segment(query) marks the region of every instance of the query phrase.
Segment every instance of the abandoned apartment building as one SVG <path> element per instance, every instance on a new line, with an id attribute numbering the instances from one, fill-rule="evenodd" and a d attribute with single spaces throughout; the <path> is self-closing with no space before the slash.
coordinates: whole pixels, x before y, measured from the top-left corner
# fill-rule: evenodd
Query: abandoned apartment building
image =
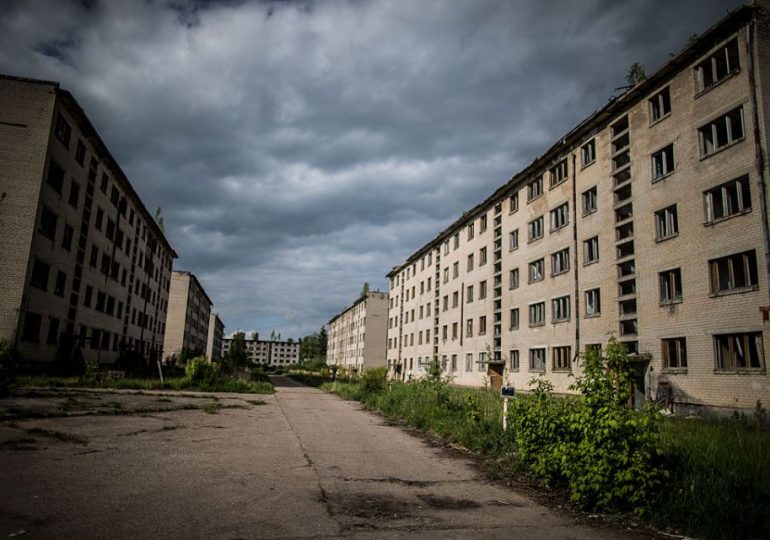
<path id="1" fill-rule="evenodd" d="M 770 402 L 765 346 L 770 336 L 768 284 L 767 139 L 770 128 L 770 40 L 767 1 L 737 9 L 696 38 L 659 69 L 580 123 L 536 160 L 390 272 L 387 355 L 391 376 L 404 379 L 424 376 L 429 363 L 438 362 L 456 385 L 511 384 L 524 391 L 533 377 L 544 376 L 563 394 L 579 372 L 578 352 L 606 344 L 613 334 L 630 349 L 635 369 L 635 402 L 658 399 L 681 411 L 705 407 L 715 410 L 746 409 Z"/>
<path id="2" fill-rule="evenodd" d="M 135 361 L 154 361 L 160 357 L 164 337 L 174 250 L 72 94 L 55 83 L 0 75 L 0 251 L 4 260 L 0 270 L 0 338 L 14 346 L 22 362 L 49 365 L 56 361 L 62 366 L 89 361 L 111 364 L 122 354 L 130 352 Z"/>
<path id="3" fill-rule="evenodd" d="M 351 305 L 332 318 L 328 323 L 327 351 L 326 352 L 327 364 L 359 372 L 371 368 L 387 366 L 386 350 L 384 346 L 387 335 L 388 313 L 388 293 L 377 291 L 366 291 Z"/>

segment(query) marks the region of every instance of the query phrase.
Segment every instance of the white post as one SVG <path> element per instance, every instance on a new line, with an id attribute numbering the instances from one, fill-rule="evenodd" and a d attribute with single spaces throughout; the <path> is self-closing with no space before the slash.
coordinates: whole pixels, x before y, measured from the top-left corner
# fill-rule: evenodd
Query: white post
<path id="1" fill-rule="evenodd" d="M 503 430 L 507 432 L 507 424 L 508 406 L 508 402 L 509 398 L 505 397 L 504 399 L 503 416 Z"/>

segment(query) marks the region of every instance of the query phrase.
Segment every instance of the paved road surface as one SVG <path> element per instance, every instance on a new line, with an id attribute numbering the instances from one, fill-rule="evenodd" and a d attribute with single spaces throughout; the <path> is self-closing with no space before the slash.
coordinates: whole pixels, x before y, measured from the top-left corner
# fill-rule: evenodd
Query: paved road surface
<path id="1" fill-rule="evenodd" d="M 558 515 L 511 490 L 486 481 L 468 461 L 452 457 L 361 409 L 358 405 L 277 376 L 275 396 L 219 395 L 218 410 L 201 409 L 212 401 L 210 397 L 164 393 L 149 395 L 88 393 L 33 395 L 26 401 L 44 407 L 67 400 L 70 407 L 87 401 L 94 411 L 112 407 L 118 414 L 26 419 L 0 425 L 0 538 L 19 533 L 30 538 L 443 538 L 633 538 L 629 533 L 577 525 L 566 515 Z M 21 407 L 21 401 L 0 400 L 0 408 Z M 198 407 L 192 410 L 156 411 L 181 406 Z M 249 403 L 259 398 L 266 404 Z"/>

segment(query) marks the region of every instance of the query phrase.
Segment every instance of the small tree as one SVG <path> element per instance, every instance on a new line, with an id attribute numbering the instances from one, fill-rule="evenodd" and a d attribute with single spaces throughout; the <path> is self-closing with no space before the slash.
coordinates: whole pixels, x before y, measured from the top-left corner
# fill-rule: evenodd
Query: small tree
<path id="1" fill-rule="evenodd" d="M 245 367 L 248 362 L 248 355 L 246 349 L 245 336 L 244 332 L 239 331 L 234 334 L 226 360 L 229 368 L 233 371 L 241 367 Z"/>
<path id="2" fill-rule="evenodd" d="M 165 229 L 164 220 L 162 214 L 162 210 L 160 206 L 156 209 L 155 215 L 155 219 L 161 231 L 165 233 Z"/>
<path id="3" fill-rule="evenodd" d="M 370 287 L 368 282 L 365 282 L 362 287 L 361 294 L 361 295 L 359 296 L 364 297 L 368 294 Z"/>
<path id="4" fill-rule="evenodd" d="M 626 80 L 629 86 L 634 86 L 647 79 L 647 75 L 642 65 L 638 62 L 634 62 L 629 68 L 626 75 Z"/>

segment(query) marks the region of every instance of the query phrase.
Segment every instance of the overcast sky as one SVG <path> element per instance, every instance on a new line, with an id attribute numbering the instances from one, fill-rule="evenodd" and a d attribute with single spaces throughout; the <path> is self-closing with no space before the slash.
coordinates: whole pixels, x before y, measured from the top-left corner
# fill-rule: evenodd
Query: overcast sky
<path id="1" fill-rule="evenodd" d="M 0 12 L 0 73 L 58 81 L 76 96 L 151 212 L 161 205 L 170 243 L 180 255 L 174 267 L 196 273 L 222 316 L 228 334 L 239 328 L 296 338 L 316 330 L 357 297 L 364 282 L 386 291 L 385 274 L 472 206 L 481 201 L 585 117 L 605 104 L 622 84 L 629 65 L 638 60 L 651 73 L 694 34 L 702 32 L 739 4 L 738 0 L 435 1 L 313 1 L 285 2 L 146 0 L 3 0 Z"/>

